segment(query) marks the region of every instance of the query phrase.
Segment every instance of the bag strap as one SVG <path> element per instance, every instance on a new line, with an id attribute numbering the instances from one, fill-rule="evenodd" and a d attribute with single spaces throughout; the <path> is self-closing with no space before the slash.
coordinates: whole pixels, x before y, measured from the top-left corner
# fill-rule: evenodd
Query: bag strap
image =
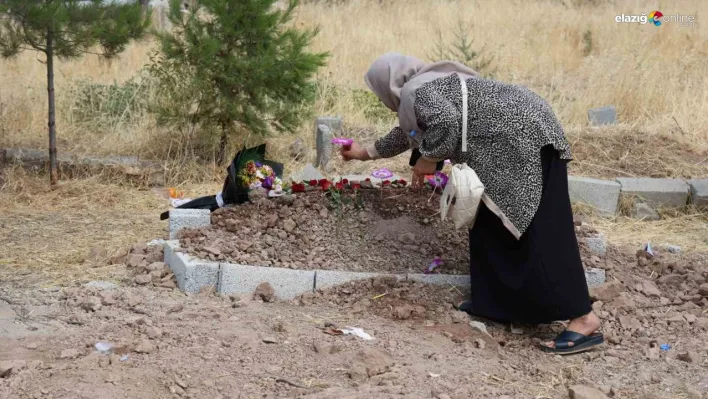
<path id="1" fill-rule="evenodd" d="M 458 74 L 459 79 L 460 79 L 462 95 L 462 153 L 467 152 L 467 133 L 468 111 L 468 90 L 466 82 L 462 76 Z"/>

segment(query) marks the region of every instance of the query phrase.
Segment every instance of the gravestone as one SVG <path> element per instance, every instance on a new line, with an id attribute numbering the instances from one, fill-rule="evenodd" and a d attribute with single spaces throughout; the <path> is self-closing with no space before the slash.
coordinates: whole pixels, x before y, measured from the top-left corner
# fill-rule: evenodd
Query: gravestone
<path id="1" fill-rule="evenodd" d="M 601 107 L 588 110 L 588 117 L 589 121 L 592 126 L 598 126 L 616 124 L 617 120 L 617 114 L 616 109 L 614 105 L 609 106 Z"/>
<path id="2" fill-rule="evenodd" d="M 314 167 L 315 166 L 326 173 L 328 170 L 327 165 L 331 157 L 332 147 L 331 140 L 342 131 L 342 117 L 317 117 L 315 125 L 315 140 L 317 153 Z"/>

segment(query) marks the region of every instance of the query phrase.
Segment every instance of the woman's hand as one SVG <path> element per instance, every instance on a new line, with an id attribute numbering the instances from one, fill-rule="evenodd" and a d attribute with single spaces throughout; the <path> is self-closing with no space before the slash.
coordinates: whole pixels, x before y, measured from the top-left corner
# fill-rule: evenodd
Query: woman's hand
<path id="1" fill-rule="evenodd" d="M 436 168 L 437 163 L 435 162 L 427 161 L 422 157 L 417 160 L 412 172 L 416 175 L 422 175 L 422 176 L 435 174 Z"/>
<path id="2" fill-rule="evenodd" d="M 424 183 L 424 179 L 426 175 L 430 175 L 435 173 L 437 164 L 434 162 L 427 161 L 420 157 L 413 168 L 412 183 L 412 187 L 419 189 L 423 187 Z"/>
<path id="3" fill-rule="evenodd" d="M 345 161 L 356 160 L 365 161 L 369 160 L 369 155 L 365 147 L 360 145 L 355 142 L 354 141 L 350 147 L 342 147 L 341 152 L 340 152 L 342 156 Z"/>

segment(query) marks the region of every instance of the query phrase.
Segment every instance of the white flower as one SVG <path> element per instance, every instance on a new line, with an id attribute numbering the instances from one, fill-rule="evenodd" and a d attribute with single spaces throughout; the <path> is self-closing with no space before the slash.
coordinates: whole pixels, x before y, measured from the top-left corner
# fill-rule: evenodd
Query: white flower
<path id="1" fill-rule="evenodd" d="M 265 178 L 265 177 L 261 171 L 259 170 L 257 170 L 256 175 L 257 178 L 261 179 Z"/>
<path id="2" fill-rule="evenodd" d="M 278 192 L 282 191 L 282 185 L 279 184 L 275 186 L 275 190 Z"/>

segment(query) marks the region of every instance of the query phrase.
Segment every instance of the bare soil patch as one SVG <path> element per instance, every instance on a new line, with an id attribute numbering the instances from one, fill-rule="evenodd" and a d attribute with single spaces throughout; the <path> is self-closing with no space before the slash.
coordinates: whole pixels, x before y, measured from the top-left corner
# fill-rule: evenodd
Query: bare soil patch
<path id="1" fill-rule="evenodd" d="M 449 303 L 461 294 L 448 287 L 431 286 L 388 278 L 379 278 L 333 287 L 286 302 L 276 300 L 265 303 L 248 295 L 224 297 L 207 292 L 186 296 L 173 289 L 149 285 L 138 286 L 126 275 L 127 286 L 105 289 L 81 286 L 28 289 L 0 286 L 0 328 L 16 325 L 16 335 L 0 335 L 0 397 L 17 398 L 162 398 L 299 397 L 312 398 L 399 397 L 422 398 L 567 398 L 569 386 L 582 385 L 610 396 L 633 399 L 698 398 L 708 393 L 708 377 L 705 372 L 708 356 L 704 343 L 708 339 L 707 292 L 708 265 L 706 254 L 674 254 L 658 249 L 653 258 L 632 249 L 612 247 L 597 263 L 607 270 L 610 283 L 592 292 L 595 310 L 602 319 L 607 344 L 591 352 L 563 358 L 543 354 L 534 345 L 561 331 L 564 325 L 521 326 L 524 332 L 511 333 L 510 326 L 472 318 L 485 324 L 488 336 L 469 326 L 470 316 L 453 310 Z M 370 341 L 347 335 L 332 335 L 327 331 L 348 326 L 360 327 L 375 338 Z M 113 352 L 105 356 L 95 351 L 96 342 L 111 342 Z M 157 254 L 160 249 L 146 250 L 143 244 L 132 247 L 131 253 Z M 144 275 L 140 266 L 122 270 L 128 274 Z"/>
<path id="2" fill-rule="evenodd" d="M 439 196 L 431 197 L 431 193 L 418 193 L 408 189 L 386 189 L 380 190 L 361 190 L 358 201 L 351 193 L 351 204 L 337 204 L 321 191 L 308 192 L 276 199 L 263 199 L 230 208 L 222 208 L 212 214 L 212 227 L 184 232 L 180 243 L 188 253 L 203 258 L 252 265 L 307 269 L 336 269 L 356 271 L 398 272 L 420 273 L 430 264 L 435 256 L 441 256 L 446 264 L 438 270 L 443 273 L 462 274 L 469 273 L 467 230 L 456 231 L 450 222 L 442 222 L 438 216 Z"/>

